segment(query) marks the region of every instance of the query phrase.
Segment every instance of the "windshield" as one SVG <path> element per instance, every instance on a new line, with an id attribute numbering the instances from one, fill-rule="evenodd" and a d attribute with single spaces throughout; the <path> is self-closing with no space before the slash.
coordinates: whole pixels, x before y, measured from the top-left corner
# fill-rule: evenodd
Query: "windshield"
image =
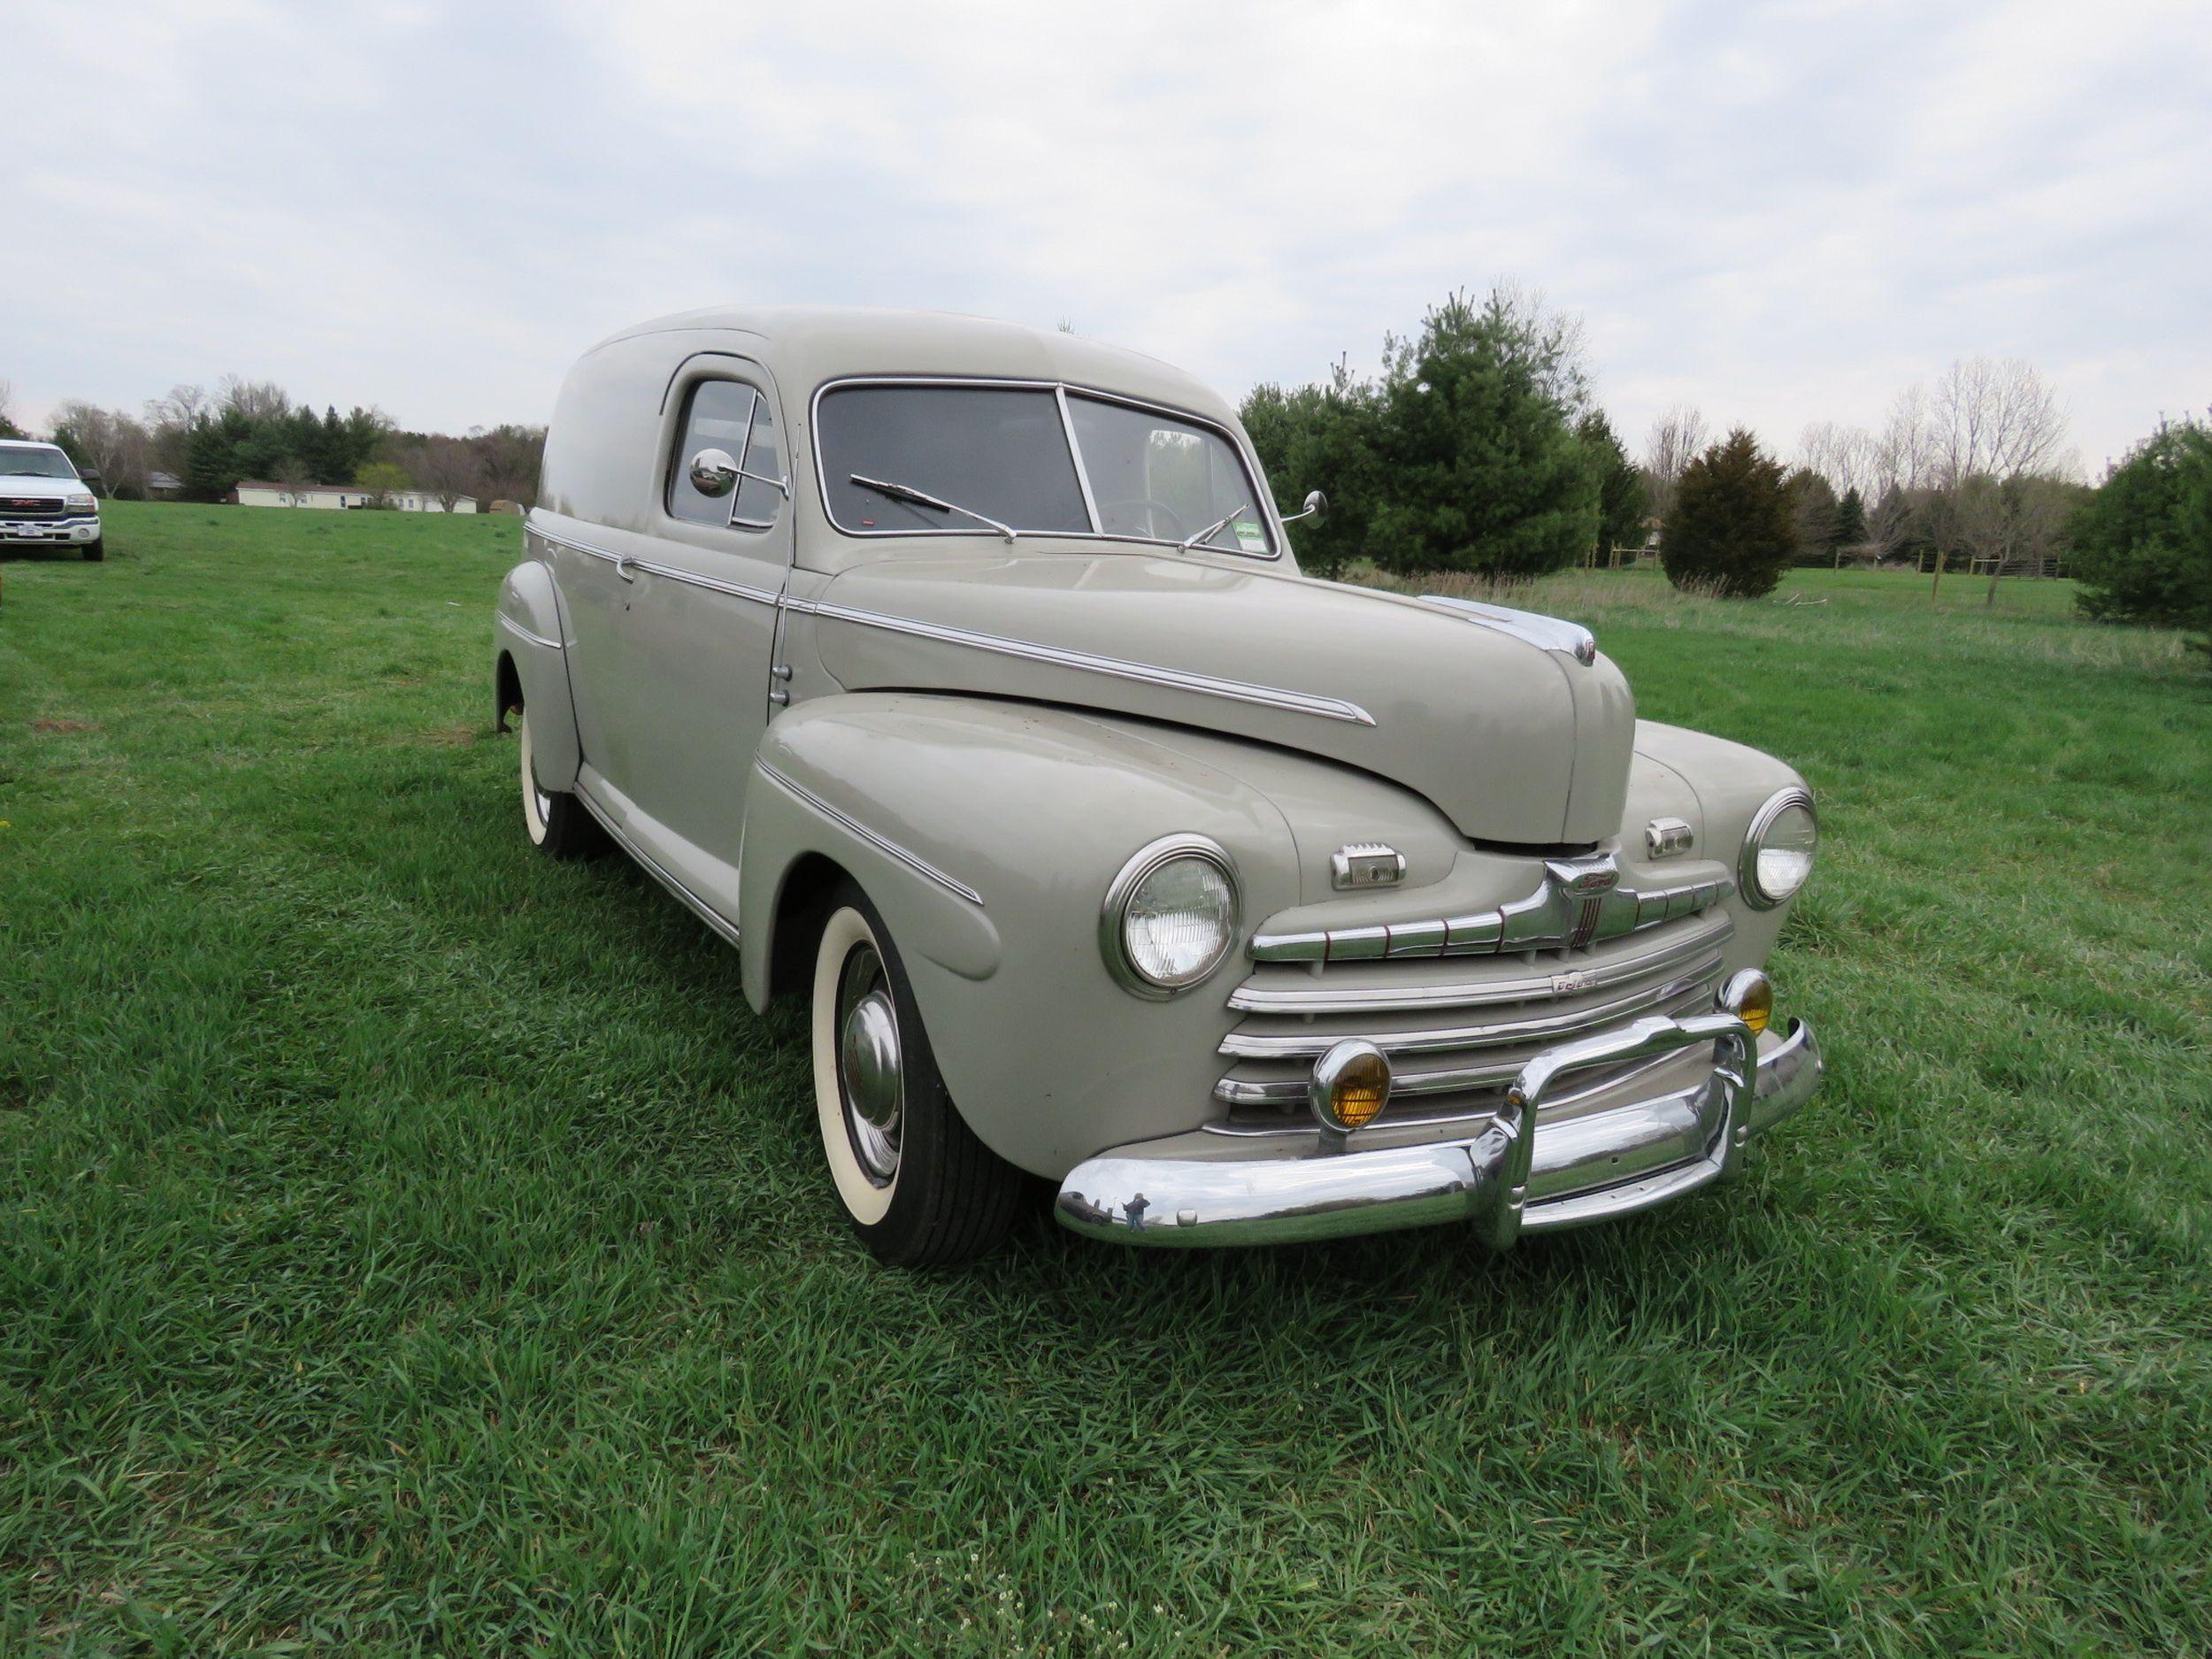
<path id="1" fill-rule="evenodd" d="M 79 476 L 65 454 L 58 449 L 46 447 L 0 447 L 0 475 L 26 476 L 74 480 Z"/>
<path id="2" fill-rule="evenodd" d="M 818 435 L 826 499 L 833 523 L 848 534 L 975 533 L 999 520 L 1021 534 L 1098 535 L 1266 555 L 1274 551 L 1258 491 L 1234 445 L 1220 431 L 1188 418 L 1069 389 L 1064 422 L 1059 388 L 926 382 L 835 386 L 818 401 Z M 1070 445 L 1070 426 L 1082 463 L 1079 475 Z"/>

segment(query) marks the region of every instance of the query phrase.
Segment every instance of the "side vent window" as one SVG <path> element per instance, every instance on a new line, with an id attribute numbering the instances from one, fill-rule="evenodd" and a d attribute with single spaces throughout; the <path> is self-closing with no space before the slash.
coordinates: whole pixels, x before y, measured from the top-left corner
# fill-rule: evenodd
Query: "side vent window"
<path id="1" fill-rule="evenodd" d="M 782 497 L 783 465 L 772 412 L 767 402 L 754 388 L 735 380 L 710 380 L 699 382 L 690 392 L 680 437 L 670 462 L 666 500 L 671 515 L 704 525 L 765 528 L 772 525 Z"/>
<path id="2" fill-rule="evenodd" d="M 772 480 L 785 478 L 786 472 L 772 409 L 764 396 L 755 401 L 745 458 L 741 463 L 745 475 L 740 480 L 732 522 L 744 527 L 766 528 L 772 526 L 783 493 Z"/>

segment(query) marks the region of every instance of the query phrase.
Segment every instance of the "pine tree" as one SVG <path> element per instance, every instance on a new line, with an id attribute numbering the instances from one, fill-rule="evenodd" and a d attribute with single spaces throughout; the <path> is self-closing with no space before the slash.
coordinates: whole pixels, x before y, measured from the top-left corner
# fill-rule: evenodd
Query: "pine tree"
<path id="1" fill-rule="evenodd" d="M 1376 505 L 1372 544 L 1378 560 L 1401 571 L 1453 570 L 1510 580 L 1533 577 L 1571 565 L 1596 542 L 1600 481 L 1572 426 L 1586 396 L 1576 326 L 1506 291 L 1497 291 L 1479 306 L 1459 293 L 1431 310 L 1417 337 L 1388 342 L 1381 394 L 1380 444 L 1391 486 Z"/>
<path id="2" fill-rule="evenodd" d="M 1679 480 L 1663 538 L 1661 562 L 1676 587 L 1705 588 L 1722 597 L 1760 597 L 1772 591 L 1791 561 L 1796 544 L 1792 497 L 1782 467 L 1763 453 L 1751 432 L 1739 427 L 1689 465 Z"/>
<path id="3" fill-rule="evenodd" d="M 1643 520 L 1648 502 L 1647 486 L 1641 469 L 1632 463 L 1601 410 L 1591 410 L 1576 427 L 1600 479 L 1596 548 L 1601 557 L 1616 548 L 1640 549 L 1644 540 Z"/>
<path id="4" fill-rule="evenodd" d="M 1838 506 L 1830 545 L 1839 551 L 1863 545 L 1867 541 L 1868 528 L 1863 500 L 1855 486 L 1847 489 Z"/>
<path id="5" fill-rule="evenodd" d="M 194 424 L 188 441 L 181 492 L 186 500 L 206 503 L 221 502 L 228 495 L 241 476 L 234 464 L 231 445 L 217 423 L 204 417 Z"/>

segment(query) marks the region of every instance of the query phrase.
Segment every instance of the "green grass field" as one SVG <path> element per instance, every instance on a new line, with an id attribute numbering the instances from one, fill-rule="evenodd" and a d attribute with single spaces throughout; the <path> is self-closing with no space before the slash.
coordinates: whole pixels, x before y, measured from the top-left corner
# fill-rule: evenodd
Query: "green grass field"
<path id="1" fill-rule="evenodd" d="M 1652 717 L 1703 726 L 1785 756 L 1822 798 L 1824 860 L 1775 961 L 1784 1006 L 1820 1022 L 1831 1086 L 1756 1157 L 1748 1180 L 1640 1219 L 1490 1256 L 1452 1231 L 1231 1256 L 1116 1254 L 1035 1219 L 981 1267 L 921 1277 L 877 1269 L 849 1238 L 821 1171 L 798 1018 L 745 1011 L 734 957 L 624 861 L 558 866 L 527 848 L 487 683 L 490 604 L 519 539 L 514 520 L 114 506 L 107 564 L 10 559 L 0 608 L 0 1653 L 869 1654 L 2200 1654 L 2212 1649 L 2212 933 L 2197 882 L 2212 855 L 2212 691 L 2171 638 L 2080 624 L 2058 585 L 2011 582 L 1985 613 L 1978 583 L 1812 573 L 1755 605 L 1680 599 L 1649 575 L 1562 577 L 1533 600 L 1594 624 Z"/>

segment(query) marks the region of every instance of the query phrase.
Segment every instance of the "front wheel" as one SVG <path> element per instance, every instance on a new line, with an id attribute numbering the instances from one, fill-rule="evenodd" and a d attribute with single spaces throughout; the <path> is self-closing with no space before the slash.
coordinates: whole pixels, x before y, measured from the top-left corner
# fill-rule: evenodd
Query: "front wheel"
<path id="1" fill-rule="evenodd" d="M 910 1267 L 968 1261 L 996 1247 L 1011 1225 L 1023 1185 L 1021 1173 L 986 1148 L 962 1118 L 943 1084 L 899 957 L 877 912 L 854 884 L 845 883 L 833 896 L 818 949 L 812 995 L 812 1060 L 818 1121 L 826 1156 L 839 1199 L 861 1240 L 882 1262 Z"/>
<path id="2" fill-rule="evenodd" d="M 82 549 L 82 558 L 87 562 L 100 562 L 104 560 L 105 554 L 104 535 L 84 545 Z"/>
<path id="3" fill-rule="evenodd" d="M 526 833 L 534 845 L 555 858 L 570 859 L 594 856 L 605 848 L 604 833 L 573 794 L 548 791 L 541 786 L 535 770 L 529 717 L 526 707 L 518 712 L 520 787 Z"/>

